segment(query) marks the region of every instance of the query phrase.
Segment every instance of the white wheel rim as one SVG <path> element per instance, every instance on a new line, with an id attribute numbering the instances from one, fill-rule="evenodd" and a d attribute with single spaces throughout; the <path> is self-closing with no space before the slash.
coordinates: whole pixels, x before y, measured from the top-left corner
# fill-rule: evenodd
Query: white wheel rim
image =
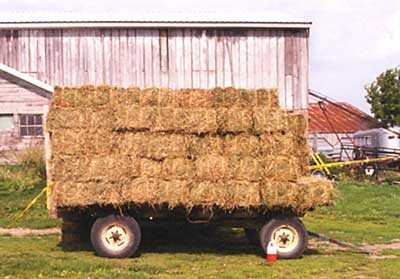
<path id="1" fill-rule="evenodd" d="M 283 225 L 278 227 L 272 232 L 272 240 L 274 244 L 276 249 L 280 252 L 290 252 L 296 248 L 299 242 L 299 237 L 298 232 L 291 226 L 287 225 Z"/>
<path id="2" fill-rule="evenodd" d="M 113 251 L 120 251 L 127 247 L 130 241 L 130 237 L 125 227 L 119 224 L 113 224 L 108 226 L 102 231 L 101 238 L 105 246 L 109 249 Z"/>

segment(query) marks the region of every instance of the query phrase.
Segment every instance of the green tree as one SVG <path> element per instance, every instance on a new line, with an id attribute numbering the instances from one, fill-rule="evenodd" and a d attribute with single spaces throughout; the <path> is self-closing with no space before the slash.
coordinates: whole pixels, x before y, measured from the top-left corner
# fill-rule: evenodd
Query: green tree
<path id="1" fill-rule="evenodd" d="M 391 126 L 396 125 L 400 125 L 400 67 L 395 68 L 387 70 L 379 75 L 374 82 L 365 86 L 365 89 L 367 93 L 366 98 L 367 102 L 371 105 L 371 111 L 377 120 Z"/>

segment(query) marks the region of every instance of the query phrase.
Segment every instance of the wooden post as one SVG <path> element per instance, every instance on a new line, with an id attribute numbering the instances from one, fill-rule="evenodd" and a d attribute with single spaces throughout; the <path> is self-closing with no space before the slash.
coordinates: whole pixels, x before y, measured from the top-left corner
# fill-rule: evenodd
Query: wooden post
<path id="1" fill-rule="evenodd" d="M 49 105 L 44 105 L 43 108 L 43 112 L 44 138 L 45 160 L 47 185 L 52 185 L 52 180 L 50 170 L 51 150 L 50 137 L 50 133 L 48 132 L 46 122 L 47 124 L 47 114 L 49 109 Z M 47 196 L 47 200 L 49 213 L 49 217 L 52 218 L 57 218 L 57 213 L 55 205 L 53 201 L 53 196 L 51 192 L 50 191 L 50 195 Z"/>

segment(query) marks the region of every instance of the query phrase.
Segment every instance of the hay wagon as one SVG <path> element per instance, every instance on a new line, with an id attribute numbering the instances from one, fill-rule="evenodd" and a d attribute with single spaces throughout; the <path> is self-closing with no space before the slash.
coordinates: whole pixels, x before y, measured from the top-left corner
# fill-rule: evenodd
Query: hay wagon
<path id="1" fill-rule="evenodd" d="M 304 115 L 280 110 L 277 89 L 239 89 L 231 88 L 199 89 L 181 89 L 94 87 L 77 88 L 57 88 L 53 96 L 46 123 L 48 178 L 51 188 L 49 199 L 50 209 L 53 214 L 63 218 L 63 243 L 76 242 L 89 238 L 98 255 L 108 257 L 129 257 L 139 249 L 143 227 L 166 225 L 164 226 L 186 225 L 208 230 L 218 226 L 243 227 L 250 242 L 259 242 L 263 251 L 271 240 L 275 243 L 279 257 L 288 259 L 300 257 L 307 245 L 307 230 L 298 218 L 317 206 L 332 204 L 332 184 L 324 179 L 308 176 L 308 146 L 306 138 L 306 121 Z"/>

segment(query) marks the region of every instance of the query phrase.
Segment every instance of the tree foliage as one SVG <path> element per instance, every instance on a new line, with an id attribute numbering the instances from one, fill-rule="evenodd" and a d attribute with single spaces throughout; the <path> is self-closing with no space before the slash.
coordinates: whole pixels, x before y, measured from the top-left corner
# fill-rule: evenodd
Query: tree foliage
<path id="1" fill-rule="evenodd" d="M 390 69 L 382 73 L 377 77 L 375 81 L 365 87 L 367 93 L 366 97 L 367 101 L 371 106 L 371 111 L 374 115 L 375 118 L 379 121 L 392 126 L 395 125 L 400 125 L 400 67 L 396 68 Z"/>

